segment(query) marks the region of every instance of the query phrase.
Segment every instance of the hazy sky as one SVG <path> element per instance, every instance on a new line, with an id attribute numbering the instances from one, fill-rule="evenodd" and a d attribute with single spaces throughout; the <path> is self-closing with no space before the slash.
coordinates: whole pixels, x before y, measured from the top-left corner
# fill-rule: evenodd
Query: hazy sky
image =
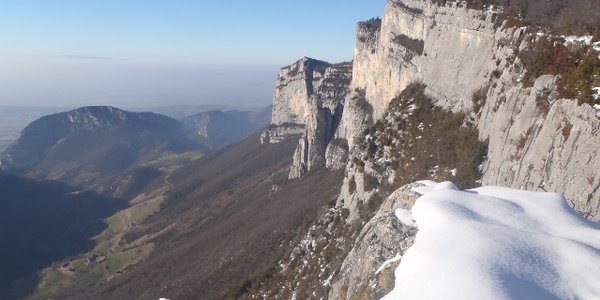
<path id="1" fill-rule="evenodd" d="M 220 103 L 240 104 L 246 103 L 269 104 L 271 99 L 277 69 L 304 56 L 308 56 L 333 62 L 352 60 L 355 22 L 381 15 L 385 0 L 306 0 L 302 1 L 270 0 L 187 1 L 183 0 L 1 0 L 0 8 L 0 105 L 91 105 L 96 104 L 121 106 Z"/>

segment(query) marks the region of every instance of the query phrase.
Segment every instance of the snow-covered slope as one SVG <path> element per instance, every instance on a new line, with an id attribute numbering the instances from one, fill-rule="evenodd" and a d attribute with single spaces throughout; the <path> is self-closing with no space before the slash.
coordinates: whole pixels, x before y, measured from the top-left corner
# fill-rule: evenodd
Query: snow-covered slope
<path id="1" fill-rule="evenodd" d="M 426 186 L 415 188 L 416 192 L 423 195 L 417 200 L 410 213 L 416 222 L 419 230 L 414 245 L 408 249 L 395 273 L 396 288 L 383 299 L 600 299 L 600 225 L 587 220 L 572 210 L 562 196 L 552 193 L 533 192 L 497 187 L 484 187 L 460 192 L 452 183 L 423 182 Z M 413 225 L 406 211 L 401 210 L 396 213 L 406 225 Z"/>

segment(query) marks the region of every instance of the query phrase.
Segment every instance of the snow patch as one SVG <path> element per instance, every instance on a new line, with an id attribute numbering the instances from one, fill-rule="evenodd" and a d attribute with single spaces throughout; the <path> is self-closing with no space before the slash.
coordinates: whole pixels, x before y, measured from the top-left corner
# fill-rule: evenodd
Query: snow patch
<path id="1" fill-rule="evenodd" d="M 562 36 L 567 44 L 577 44 L 590 45 L 593 39 L 593 36 Z"/>
<path id="2" fill-rule="evenodd" d="M 413 217 L 410 211 L 403 209 L 400 208 L 395 210 L 395 214 L 399 221 L 404 225 L 412 227 L 416 227 L 416 222 Z"/>
<path id="3" fill-rule="evenodd" d="M 488 5 L 486 11 L 485 9 L 486 14 L 502 14 L 504 11 L 504 7 L 499 5 Z"/>
<path id="4" fill-rule="evenodd" d="M 457 173 L 457 168 L 453 168 L 455 169 L 451 169 L 450 172 L 453 177 L 456 177 Z"/>
<path id="5" fill-rule="evenodd" d="M 600 228 L 600 224 L 584 219 L 571 209 L 564 197 L 553 193 L 532 192 L 500 187 L 485 187 L 463 191 L 458 190 L 454 184 L 422 181 L 423 186 L 414 189 L 421 195 L 412 209 L 412 215 L 420 226 L 414 245 L 408 249 L 395 273 L 396 287 L 384 299 L 600 299 Z"/>
<path id="6" fill-rule="evenodd" d="M 416 183 L 423 185 L 421 186 L 412 188 L 412 192 L 413 191 L 420 195 L 424 195 L 432 191 L 437 190 L 458 190 L 458 188 L 454 183 L 447 181 L 439 183 L 437 183 L 433 181 L 428 180 L 422 180 L 424 181 L 419 181 Z"/>
<path id="7" fill-rule="evenodd" d="M 417 107 L 416 104 L 412 103 L 414 104 L 410 104 L 408 107 L 408 112 L 411 116 L 412 114 Z M 409 100 L 410 101 L 413 99 Z"/>
<path id="8" fill-rule="evenodd" d="M 379 274 L 380 273 L 387 268 L 388 268 L 389 265 L 400 260 L 401 260 L 402 257 L 403 256 L 398 253 L 396 256 L 388 260 L 387 260 L 376 270 L 375 275 Z"/>
<path id="9" fill-rule="evenodd" d="M 600 87 L 594 87 L 593 89 L 592 87 L 593 95 L 594 99 L 596 100 L 600 99 Z"/>
<path id="10" fill-rule="evenodd" d="M 597 52 L 600 53 L 600 41 L 598 42 L 596 42 L 592 44 L 592 49 Z M 600 56 L 599 54 L 599 58 L 600 60 Z"/>
<path id="11" fill-rule="evenodd" d="M 596 112 L 596 116 L 600 118 L 600 105 L 598 104 L 596 104 L 592 107 L 594 108 Z"/>

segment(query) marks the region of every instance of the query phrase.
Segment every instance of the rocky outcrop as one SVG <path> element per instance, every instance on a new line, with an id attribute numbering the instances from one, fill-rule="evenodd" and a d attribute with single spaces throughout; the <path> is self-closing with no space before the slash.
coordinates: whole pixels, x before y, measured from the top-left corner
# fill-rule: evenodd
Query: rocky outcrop
<path id="1" fill-rule="evenodd" d="M 360 136 L 365 129 L 373 125 L 373 106 L 365 99 L 365 91 L 360 89 L 353 89 L 348 95 L 345 100 L 345 106 L 344 113 L 342 116 L 340 124 L 336 132 L 336 138 L 346 140 L 351 149 L 356 143 L 355 139 Z"/>
<path id="2" fill-rule="evenodd" d="M 308 58 L 304 58 L 283 69 L 279 72 L 273 103 L 272 126 L 261 134 L 262 142 L 277 142 L 286 137 L 300 133 L 302 134 L 294 156 L 294 161 L 289 174 L 289 178 L 296 178 L 316 167 L 325 165 L 325 157 L 327 146 L 331 140 L 339 123 L 343 110 L 343 100 L 347 93 L 351 78 L 352 64 L 348 63 L 332 64 Z"/>
<path id="3" fill-rule="evenodd" d="M 400 188 L 389 196 L 383 203 L 378 211 L 364 227 L 356 239 L 353 247 L 344 261 L 338 274 L 334 279 L 329 295 L 329 299 L 379 299 L 389 292 L 394 286 L 394 278 L 393 273 L 405 251 L 412 245 L 417 229 L 402 224 L 395 215 L 395 210 L 399 208 L 410 209 L 417 199 L 417 195 L 411 190 L 416 184 L 410 184 Z"/>
<path id="4" fill-rule="evenodd" d="M 445 5 L 439 5 L 431 1 L 409 0 L 389 0 L 386 5 L 379 33 L 369 36 L 369 27 L 359 25 L 357 32 L 357 40 L 355 48 L 355 64 L 352 87 L 366 90 L 366 100 L 372 105 L 376 119 L 382 115 L 390 101 L 410 83 L 419 81 L 427 85 L 428 95 L 438 100 L 441 105 L 450 106 L 456 110 L 467 110 L 470 106 L 470 99 L 472 92 L 478 89 L 489 73 L 494 70 L 495 32 L 493 20 L 494 14 L 469 9 L 449 2 Z"/>
<path id="5" fill-rule="evenodd" d="M 594 158 L 600 156 L 600 121 L 596 116 L 596 111 L 588 105 L 577 105 L 577 102 L 569 99 L 556 99 L 554 76 L 542 76 L 536 80 L 534 87 L 525 89 L 519 85 L 511 85 L 514 74 L 507 73 L 503 75 L 498 86 L 490 90 L 487 103 L 483 108 L 479 125 L 482 139 L 489 139 L 488 158 L 484 166 L 483 184 L 506 186 L 531 190 L 557 192 L 564 194 L 566 198 L 573 199 L 573 205 L 575 209 L 597 219 L 600 212 L 600 175 L 597 171 L 600 167 L 600 161 Z"/>
<path id="6" fill-rule="evenodd" d="M 380 118 L 391 100 L 411 82 L 423 82 L 426 86 L 426 94 L 435 100 L 437 105 L 450 110 L 468 112 L 473 111 L 473 95 L 483 92 L 485 102 L 478 115 L 472 112 L 472 117 L 479 126 L 481 140 L 489 140 L 489 151 L 483 169 L 483 184 L 499 185 L 562 193 L 574 202 L 575 209 L 597 218 L 600 212 L 599 203 L 600 175 L 593 171 L 599 167 L 593 157 L 599 156 L 598 121 L 595 110 L 588 105 L 578 106 L 575 100 L 556 99 L 556 78 L 543 76 L 537 80 L 534 87 L 524 87 L 520 81 L 525 71 L 516 53 L 527 45 L 525 28 L 497 27 L 495 12 L 474 10 L 455 4 L 438 5 L 430 1 L 402 0 L 389 0 L 379 29 L 374 21 L 358 24 L 352 84 L 350 88 L 353 92 L 354 102 L 347 97 L 345 110 L 336 137 L 348 140 L 352 152 L 354 140 L 370 122 L 366 119 L 376 120 Z M 352 109 L 352 103 L 361 103 L 356 99 L 364 99 L 370 106 L 356 105 L 367 109 Z M 350 200 L 361 195 L 344 194 L 345 206 L 355 202 Z M 351 214 L 358 206 L 350 205 Z M 367 194 L 358 198 L 368 198 Z"/>
<path id="7" fill-rule="evenodd" d="M 301 135 L 305 130 L 305 125 L 289 123 L 285 123 L 280 125 L 272 125 L 267 128 L 261 132 L 260 140 L 262 144 L 267 143 L 276 144 L 281 142 L 287 138 L 289 138 L 292 136 Z"/>
<path id="8" fill-rule="evenodd" d="M 393 209 L 411 207 L 417 197 L 408 186 L 397 187 L 407 182 L 436 176 L 468 180 L 464 185 L 495 185 L 561 193 L 573 201 L 573 207 L 593 219 L 598 219 L 600 211 L 600 174 L 596 171 L 600 166 L 600 147 L 598 111 L 587 104 L 579 105 L 573 99 L 558 99 L 556 76 L 540 76 L 531 88 L 522 83 L 526 70 L 518 55 L 537 34 L 526 29 L 503 25 L 494 9 L 480 10 L 468 9 L 463 2 L 444 2 L 428 0 L 388 0 L 383 18 L 358 23 L 353 66 L 342 84 L 331 85 L 331 90 L 322 89 L 325 79 L 335 73 L 336 67 L 321 62 L 304 59 L 282 70 L 275 95 L 273 125 L 261 136 L 264 142 L 277 142 L 294 134 L 300 136 L 289 178 L 296 178 L 318 166 L 324 165 L 332 169 L 345 169 L 343 182 L 331 212 L 338 212 L 334 231 L 326 213 L 315 221 L 290 261 L 301 262 L 302 268 L 287 270 L 269 280 L 273 282 L 306 282 L 320 297 L 332 299 L 378 299 L 394 287 L 393 270 L 414 239 L 415 229 L 400 224 Z M 417 102 L 415 95 L 403 96 L 413 85 L 422 87 L 420 91 L 427 103 Z M 425 111 L 418 107 L 435 107 L 436 114 L 424 119 Z M 335 249 L 335 258 L 344 259 L 331 264 L 331 252 L 323 249 Z M 312 279 L 307 275 L 311 269 L 319 275 Z M 435 122 L 445 117 L 458 122 Z M 300 288 L 290 283 L 292 295 Z M 433 149 L 436 142 L 444 146 Z M 320 245 L 314 241 L 329 241 Z M 451 153 L 451 157 L 439 153 Z"/>
<path id="9" fill-rule="evenodd" d="M 387 0 L 383 18 L 358 23 L 351 75 L 344 76 L 345 81 L 327 92 L 320 88 L 327 77 L 334 73 L 335 67 L 320 62 L 304 59 L 281 71 L 274 100 L 273 125 L 261 136 L 264 142 L 277 142 L 294 134 L 300 136 L 289 178 L 296 178 L 322 164 L 332 169 L 344 169 L 344 179 L 332 211 L 339 212 L 340 222 L 336 224 L 337 230 L 329 230 L 326 214 L 314 222 L 305 239 L 307 246 L 318 231 L 326 231 L 328 244 L 317 247 L 305 247 L 289 260 L 302 262 L 304 268 L 270 279 L 278 284 L 295 277 L 295 282 L 305 281 L 332 299 L 377 299 L 391 289 L 393 275 L 391 271 L 413 240 L 414 230 L 400 224 L 393 212 L 395 208 L 409 208 L 416 199 L 409 186 L 397 187 L 407 182 L 408 175 L 470 179 L 463 185 L 495 185 L 561 193 L 573 201 L 573 207 L 593 219 L 600 217 L 600 174 L 596 171 L 600 166 L 600 147 L 598 111 L 587 104 L 579 105 L 573 99 L 558 99 L 556 76 L 540 76 L 531 88 L 522 83 L 526 70 L 519 56 L 537 32 L 527 32 L 527 28 L 506 26 L 493 8 L 482 10 L 468 9 L 465 3 L 427 0 Z M 424 87 L 421 93 L 440 113 L 426 121 L 410 117 L 413 111 L 420 113 L 414 97 L 397 97 L 412 84 Z M 328 247 L 336 249 L 335 257 L 345 257 L 342 263 L 326 263 L 330 259 L 317 259 Z M 435 127 L 444 116 L 459 121 L 445 123 L 452 125 Z M 471 172 L 461 174 L 457 161 L 464 161 Z M 318 279 L 308 279 L 305 270 L 318 270 Z M 437 141 L 446 147 L 436 148 L 437 153 L 427 151 Z M 453 134 L 451 128 L 468 129 L 464 135 Z M 441 157 L 440 152 L 452 153 L 453 158 Z M 428 128 L 442 128 L 434 136 Z M 417 166 L 421 171 L 404 175 Z M 439 161 L 429 165 L 435 155 Z M 416 143 L 421 137 L 427 144 Z M 381 144 L 369 143 L 377 139 Z"/>
<path id="10" fill-rule="evenodd" d="M 336 137 L 348 140 L 351 147 L 354 139 L 371 123 L 367 119 L 377 120 L 382 116 L 390 101 L 395 97 L 410 83 L 421 82 L 427 86 L 426 94 L 435 99 L 439 105 L 457 111 L 468 111 L 471 107 L 471 95 L 483 86 L 496 67 L 494 59 L 497 36 L 493 21 L 495 17 L 494 13 L 467 9 L 455 4 L 440 6 L 429 1 L 406 0 L 388 1 L 382 18 L 359 23 L 357 28 L 354 57 L 353 79 L 349 89 L 354 93 L 346 98 L 346 108 Z M 355 104 L 353 109 L 348 109 L 351 103 Z"/>
<path id="11" fill-rule="evenodd" d="M 272 125 L 281 125 L 286 123 L 301 124 L 306 124 L 308 115 L 313 112 L 308 98 L 314 94 L 313 79 L 323 73 L 328 63 L 304 57 L 304 58 L 287 67 L 282 68 L 278 74 L 273 102 Z"/>
<path id="12" fill-rule="evenodd" d="M 305 127 L 297 148 L 290 177 L 295 178 L 321 164 L 335 169 L 346 166 L 348 174 L 338 203 L 349 209 L 351 217 L 358 215 L 359 203 L 371 196 L 369 192 L 349 188 L 350 182 L 360 183 L 362 176 L 353 170 L 347 154 L 355 152 L 356 138 L 382 117 L 390 102 L 412 82 L 421 82 L 426 86 L 425 94 L 435 101 L 436 105 L 445 109 L 470 114 L 469 121 L 478 125 L 481 140 L 489 140 L 489 150 L 483 167 L 483 184 L 492 184 L 564 193 L 566 197 L 573 200 L 575 208 L 591 216 L 598 217 L 600 212 L 600 176 L 594 172 L 598 165 L 593 158 L 599 155 L 598 122 L 595 109 L 586 104 L 579 106 L 575 101 L 556 98 L 556 78 L 543 76 L 537 80 L 534 87 L 526 87 L 520 82 L 525 70 L 517 54 L 527 46 L 527 29 L 499 25 L 498 14 L 494 9 L 480 10 L 470 9 L 458 2 L 447 2 L 443 5 L 433 1 L 409 0 L 388 0 L 382 18 L 359 23 L 357 29 L 352 74 L 329 92 L 324 92 L 322 83 L 334 73 L 341 74 L 334 66 L 306 58 L 281 71 L 274 100 L 273 124 L 296 123 Z M 473 95 L 483 97 L 474 108 Z"/>
<path id="13" fill-rule="evenodd" d="M 327 147 L 325 155 L 326 164 L 327 168 L 332 169 L 341 169 L 345 167 L 348 159 L 349 153 L 348 142 L 343 139 L 335 139 L 330 142 Z"/>

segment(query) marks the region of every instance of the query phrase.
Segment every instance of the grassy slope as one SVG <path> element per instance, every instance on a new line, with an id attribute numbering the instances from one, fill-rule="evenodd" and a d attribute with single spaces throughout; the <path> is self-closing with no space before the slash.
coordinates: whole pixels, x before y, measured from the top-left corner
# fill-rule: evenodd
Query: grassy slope
<path id="1" fill-rule="evenodd" d="M 152 215 L 158 212 L 165 199 L 165 194 L 172 189 L 172 184 L 166 180 L 171 173 L 190 161 L 203 157 L 203 152 L 189 152 L 182 154 L 176 154 L 164 157 L 152 162 L 148 162 L 115 180 L 122 183 L 114 193 L 122 198 L 130 199 L 128 207 L 105 219 L 107 228 L 92 239 L 95 243 L 94 247 L 85 253 L 70 258 L 62 263 L 69 263 L 73 271 L 65 272 L 60 263 L 55 263 L 40 272 L 38 287 L 30 297 L 32 299 L 45 299 L 59 295 L 67 294 L 84 286 L 92 285 L 97 282 L 109 279 L 122 273 L 125 269 L 146 259 L 154 248 L 153 236 L 144 236 L 137 240 L 127 243 L 123 241 L 123 236 Z M 102 261 L 95 261 L 91 262 L 87 259 L 94 256 L 103 257 Z"/>
<path id="2" fill-rule="evenodd" d="M 341 172 L 317 171 L 299 180 L 287 181 L 287 174 L 295 144 L 295 138 L 277 145 L 259 145 L 258 136 L 254 135 L 248 139 L 183 167 L 172 174 L 168 180 L 176 187 L 168 196 L 161 210 L 125 237 L 131 240 L 168 228 L 168 232 L 155 240 L 155 249 L 148 260 L 108 282 L 102 283 L 73 292 L 71 298 L 110 299 L 143 298 L 164 297 L 178 299 L 218 299 L 223 297 L 228 290 L 237 289 L 274 266 L 285 250 L 288 242 L 316 217 L 318 211 L 329 203 L 338 191 L 341 180 Z"/>

